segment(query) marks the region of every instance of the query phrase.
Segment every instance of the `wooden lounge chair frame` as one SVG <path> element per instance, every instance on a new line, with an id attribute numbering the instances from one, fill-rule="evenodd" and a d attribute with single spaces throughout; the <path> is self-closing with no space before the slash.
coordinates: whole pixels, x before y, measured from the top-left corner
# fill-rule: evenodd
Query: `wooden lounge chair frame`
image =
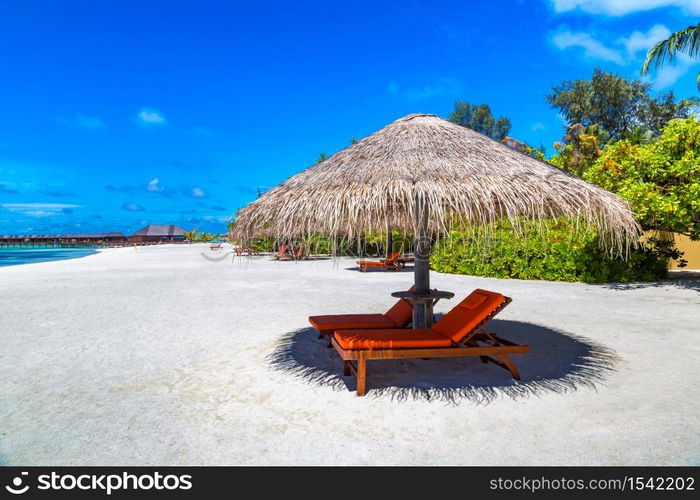
<path id="1" fill-rule="evenodd" d="M 400 257 L 396 259 L 396 261 L 403 269 L 407 263 L 413 263 L 415 259 L 413 258 L 415 257 Z"/>
<path id="2" fill-rule="evenodd" d="M 298 260 L 303 258 L 303 248 L 299 248 L 292 253 L 278 253 L 274 256 L 275 260 Z"/>
<path id="3" fill-rule="evenodd" d="M 359 266 L 361 272 L 367 272 L 369 268 L 373 268 L 385 270 L 398 270 L 406 265 L 401 263 L 400 260 L 401 252 L 393 252 L 388 258 L 377 261 L 355 261 Z"/>
<path id="4" fill-rule="evenodd" d="M 492 332 L 487 332 L 483 329 L 488 322 L 513 300 L 505 296 L 505 300 L 458 342 L 449 347 L 392 349 L 376 349 L 354 350 L 341 348 L 334 335 L 331 339 L 331 343 L 342 359 L 344 366 L 344 376 L 350 376 L 352 371 L 356 376 L 357 395 L 362 396 L 366 394 L 367 360 L 453 357 L 474 356 L 479 356 L 483 363 L 492 363 L 509 371 L 515 380 L 520 380 L 520 374 L 513 362 L 509 358 L 509 354 L 523 354 L 529 352 L 529 346 L 516 344 L 499 336 Z"/>
<path id="5" fill-rule="evenodd" d="M 254 255 L 260 255 L 260 250 L 253 246 L 250 247 L 236 247 L 235 246 L 234 251 L 236 255 L 240 256 L 247 253 L 247 255 L 251 256 Z"/>

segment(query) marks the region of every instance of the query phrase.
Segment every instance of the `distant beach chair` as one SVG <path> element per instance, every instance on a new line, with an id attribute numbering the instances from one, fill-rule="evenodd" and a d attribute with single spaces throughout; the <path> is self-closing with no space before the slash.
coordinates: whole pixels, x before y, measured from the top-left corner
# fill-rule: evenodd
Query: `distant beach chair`
<path id="1" fill-rule="evenodd" d="M 457 305 L 430 329 L 412 329 L 336 330 L 331 339 L 331 343 L 344 362 L 344 375 L 348 376 L 354 371 L 357 381 L 357 396 L 366 395 L 366 366 L 368 360 L 478 356 L 483 363 L 493 363 L 509 371 L 515 380 L 520 380 L 520 374 L 508 356 L 512 354 L 521 354 L 529 352 L 529 346 L 516 344 L 484 330 L 485 325 L 497 314 L 513 300 L 492 291 L 477 289 Z"/>
<path id="2" fill-rule="evenodd" d="M 414 263 L 414 257 L 400 257 L 396 259 L 396 262 L 402 267 L 406 267 L 404 266 L 408 263 Z"/>
<path id="3" fill-rule="evenodd" d="M 360 271 L 367 272 L 369 268 L 372 268 L 382 270 L 399 270 L 402 266 L 398 259 L 400 258 L 401 252 L 393 252 L 385 259 L 377 261 L 356 261 L 360 268 Z"/>
<path id="4" fill-rule="evenodd" d="M 234 250 L 235 254 L 240 256 L 246 253 L 250 256 L 255 255 L 260 255 L 260 253 L 259 249 L 253 246 L 249 247 L 235 247 Z"/>
<path id="5" fill-rule="evenodd" d="M 288 253 L 289 247 L 283 245 L 278 253 L 274 257 L 275 260 L 297 260 L 303 258 L 303 249 L 299 248 L 295 251 L 291 253 Z"/>
<path id="6" fill-rule="evenodd" d="M 223 242 L 215 242 L 210 245 L 210 249 L 213 250 L 222 250 L 222 246 Z"/>
<path id="7" fill-rule="evenodd" d="M 350 314 L 328 315 L 311 316 L 308 318 L 311 325 L 319 332 L 319 339 L 332 334 L 335 330 L 347 330 L 360 329 L 364 330 L 377 329 L 388 329 L 405 328 L 412 319 L 412 308 L 410 304 L 403 299 L 399 299 L 385 314 Z M 409 290 L 414 291 L 414 285 Z"/>

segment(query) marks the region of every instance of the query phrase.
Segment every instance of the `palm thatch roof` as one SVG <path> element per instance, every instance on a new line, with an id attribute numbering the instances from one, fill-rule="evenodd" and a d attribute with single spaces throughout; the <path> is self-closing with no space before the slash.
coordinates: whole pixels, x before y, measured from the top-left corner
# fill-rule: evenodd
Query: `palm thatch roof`
<path id="1" fill-rule="evenodd" d="M 292 238 L 318 232 L 334 235 L 356 235 L 392 227 L 416 233 L 416 206 L 428 208 L 428 229 L 434 233 L 447 232 L 457 221 L 489 225 L 506 216 L 516 227 L 521 217 L 542 221 L 557 216 L 568 216 L 596 225 L 604 236 L 605 244 L 620 250 L 638 239 L 640 229 L 626 203 L 617 196 L 556 167 L 528 156 L 474 131 L 429 114 L 412 114 L 401 118 L 323 161 L 293 176 L 238 212 L 234 232 L 235 236 L 244 238 L 259 234 L 272 234 L 280 238 Z"/>
<path id="2" fill-rule="evenodd" d="M 176 225 L 160 225 L 150 224 L 135 232 L 134 232 L 132 236 L 147 236 L 166 237 L 183 236 L 185 232 L 182 228 Z"/>

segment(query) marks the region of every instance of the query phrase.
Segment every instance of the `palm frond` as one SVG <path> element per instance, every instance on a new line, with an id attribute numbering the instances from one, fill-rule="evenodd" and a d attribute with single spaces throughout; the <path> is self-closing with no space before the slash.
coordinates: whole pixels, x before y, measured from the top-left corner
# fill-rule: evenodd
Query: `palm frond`
<path id="1" fill-rule="evenodd" d="M 642 68 L 642 75 L 646 75 L 649 71 L 651 67 L 658 69 L 667 61 L 672 62 L 677 53 L 684 53 L 691 57 L 698 57 L 700 54 L 700 23 L 696 25 L 674 33 L 668 38 L 657 43 L 648 51 L 647 56 Z"/>

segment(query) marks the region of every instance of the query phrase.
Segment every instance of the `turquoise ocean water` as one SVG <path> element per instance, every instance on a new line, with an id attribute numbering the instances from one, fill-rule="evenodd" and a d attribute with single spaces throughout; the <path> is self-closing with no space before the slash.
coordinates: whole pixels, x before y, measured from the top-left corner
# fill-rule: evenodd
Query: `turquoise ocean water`
<path id="1" fill-rule="evenodd" d="M 76 258 L 96 253 L 96 249 L 88 247 L 84 248 L 4 248 L 0 247 L 0 267 L 39 262 L 62 260 Z"/>

